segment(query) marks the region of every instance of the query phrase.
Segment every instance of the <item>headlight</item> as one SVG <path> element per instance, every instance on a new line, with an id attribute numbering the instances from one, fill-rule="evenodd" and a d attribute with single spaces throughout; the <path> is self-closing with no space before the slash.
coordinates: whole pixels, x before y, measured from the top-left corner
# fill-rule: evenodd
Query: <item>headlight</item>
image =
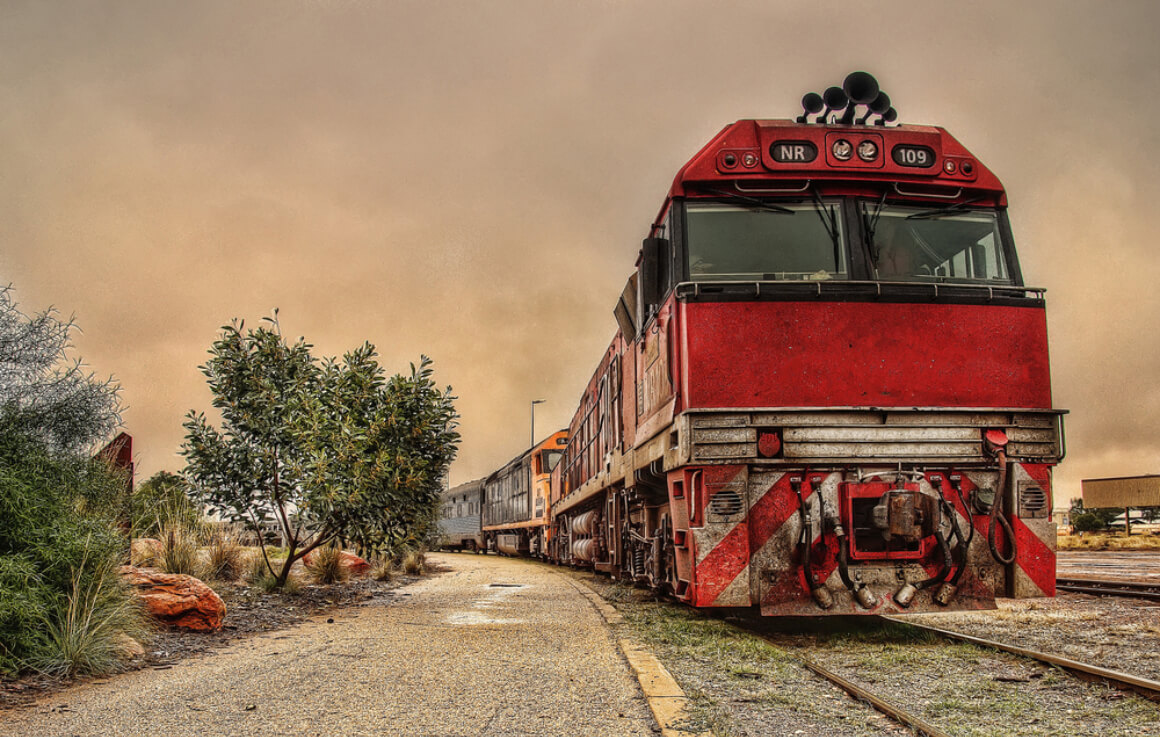
<path id="1" fill-rule="evenodd" d="M 874 161 L 878 155 L 878 149 L 876 144 L 870 140 L 864 140 L 858 144 L 857 151 L 859 158 L 866 162 Z"/>
<path id="2" fill-rule="evenodd" d="M 835 158 L 841 161 L 846 161 L 850 160 L 853 154 L 853 147 L 851 143 L 843 138 L 835 141 L 832 147 L 832 152 Z"/>

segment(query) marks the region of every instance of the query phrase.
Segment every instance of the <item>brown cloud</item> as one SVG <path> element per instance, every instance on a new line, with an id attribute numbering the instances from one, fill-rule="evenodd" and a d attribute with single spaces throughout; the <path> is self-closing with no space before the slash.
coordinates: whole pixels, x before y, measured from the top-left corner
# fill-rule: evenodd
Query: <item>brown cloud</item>
<path id="1" fill-rule="evenodd" d="M 1070 456 L 1057 477 L 1064 496 L 1076 494 L 1080 477 L 1157 471 L 1160 465 L 1160 385 L 1153 381 L 1160 343 L 1152 328 L 1160 266 L 1148 221 L 1158 187 L 1154 173 L 1160 57 L 1152 36 L 1159 14 L 1150 3 L 1057 3 L 823 3 L 561 2 L 229 3 L 7 3 L 0 11 L 0 272 L 29 310 L 53 304 L 76 314 L 86 331 L 79 348 L 95 369 L 121 379 L 143 472 L 176 467 L 181 415 L 209 403 L 197 369 L 219 325 L 236 316 L 254 321 L 278 305 L 285 328 L 331 355 L 370 339 L 393 371 L 427 353 L 461 398 L 464 440 L 454 482 L 490 471 L 525 446 L 530 399 L 548 398 L 536 411 L 541 430 L 567 423 L 585 381 L 614 329 L 610 311 L 642 236 L 677 168 L 723 125 L 741 117 L 789 117 L 803 92 L 828 86 L 856 67 L 876 72 L 906 121 L 945 125 L 1006 182 L 1026 276 L 1048 288 L 1056 402 L 1070 409 Z"/>

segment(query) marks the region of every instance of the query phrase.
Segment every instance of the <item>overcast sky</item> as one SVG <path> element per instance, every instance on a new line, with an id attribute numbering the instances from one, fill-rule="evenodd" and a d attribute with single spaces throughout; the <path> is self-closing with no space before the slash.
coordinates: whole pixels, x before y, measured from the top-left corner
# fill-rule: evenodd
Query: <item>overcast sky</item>
<path id="1" fill-rule="evenodd" d="M 459 395 L 463 440 L 450 480 L 457 484 L 491 471 L 528 446 L 530 401 L 537 398 L 537 435 L 565 425 L 616 326 L 610 312 L 645 233 L 679 167 L 725 124 L 744 117 L 793 117 L 803 92 L 823 90 L 857 68 L 873 72 L 906 122 L 944 126 L 1004 180 L 1026 281 L 1047 288 L 1055 404 L 1068 410 L 1068 458 L 1056 473 L 1057 506 L 1078 493 L 1080 478 L 1160 472 L 1160 261 L 1155 231 L 1160 143 L 1160 5 L 1152 2 L 585 2 L 440 2 L 61 2 L 8 0 L 0 5 L 0 282 L 10 282 L 25 312 L 54 306 L 82 325 L 77 351 L 97 373 L 120 380 L 141 474 L 180 469 L 181 418 L 189 409 L 208 409 L 211 398 L 197 369 L 220 326 L 237 317 L 253 323 L 278 306 L 284 333 L 307 336 L 319 354 L 334 355 L 370 339 L 393 374 L 424 353 L 434 358 L 437 379 Z"/>

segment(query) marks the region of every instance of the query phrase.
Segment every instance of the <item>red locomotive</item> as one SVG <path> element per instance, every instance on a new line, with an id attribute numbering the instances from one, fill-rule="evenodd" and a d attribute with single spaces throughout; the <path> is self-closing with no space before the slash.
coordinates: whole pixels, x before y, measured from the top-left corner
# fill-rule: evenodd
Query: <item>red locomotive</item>
<path id="1" fill-rule="evenodd" d="M 994 607 L 995 596 L 1051 596 L 1056 578 L 1050 469 L 1063 458 L 1063 411 L 1052 408 L 1043 289 L 1024 286 L 1009 223 L 1005 191 L 993 173 L 942 128 L 894 124 L 895 112 L 871 76 L 857 71 L 824 95 L 807 94 L 798 120 L 743 120 L 727 126 L 680 170 L 643 244 L 634 271 L 614 310 L 619 329 L 582 396 L 552 488 L 547 557 L 662 589 L 697 607 L 759 607 L 764 615 L 854 614 Z"/>
<path id="2" fill-rule="evenodd" d="M 1063 410 L 1052 409 L 1043 290 L 1024 286 L 999 180 L 942 128 L 891 124 L 897 116 L 872 76 L 858 71 L 823 95 L 807 94 L 798 120 L 743 120 L 726 127 L 679 171 L 614 311 L 619 328 L 590 381 L 569 426 L 483 480 L 448 492 L 476 499 L 475 538 L 492 550 L 591 568 L 666 592 L 697 607 L 759 607 L 764 615 L 862 614 L 994 607 L 995 597 L 1051 596 L 1056 586 L 1050 469 L 1063 458 Z"/>

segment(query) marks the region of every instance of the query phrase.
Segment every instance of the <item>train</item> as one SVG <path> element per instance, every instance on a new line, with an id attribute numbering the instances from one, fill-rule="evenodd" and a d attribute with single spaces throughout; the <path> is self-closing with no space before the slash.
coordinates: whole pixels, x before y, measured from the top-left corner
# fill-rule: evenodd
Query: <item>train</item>
<path id="1" fill-rule="evenodd" d="M 896 110 L 871 74 L 855 72 L 823 94 L 807 93 L 796 119 L 746 119 L 727 125 L 679 170 L 644 240 L 613 312 L 617 329 L 585 389 L 569 426 L 513 460 L 478 486 L 480 548 L 591 569 L 664 593 L 696 608 L 752 608 L 767 616 L 851 615 L 995 608 L 996 597 L 1037 597 L 1055 594 L 1055 526 L 1052 520 L 1052 470 L 1065 456 L 1064 414 L 1052 404 L 1044 289 L 1025 285 L 1009 220 L 1007 195 L 997 176 L 942 127 L 898 123 Z M 546 444 L 563 451 L 551 467 L 530 465 Z"/>

